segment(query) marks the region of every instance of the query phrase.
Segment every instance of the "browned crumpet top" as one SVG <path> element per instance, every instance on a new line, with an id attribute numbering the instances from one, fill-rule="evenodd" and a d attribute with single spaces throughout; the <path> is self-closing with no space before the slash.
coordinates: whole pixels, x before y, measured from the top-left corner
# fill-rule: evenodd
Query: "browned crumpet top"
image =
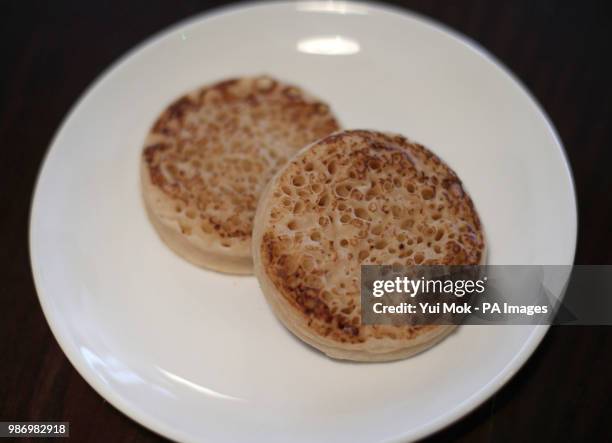
<path id="1" fill-rule="evenodd" d="M 362 326 L 360 308 L 360 264 L 478 264 L 482 261 L 485 245 L 479 218 L 470 199 L 456 174 L 436 156 L 424 147 L 403 137 L 368 131 L 344 131 L 327 137 L 293 159 L 273 184 L 262 220 L 264 227 L 260 249 L 262 266 L 273 285 L 289 305 L 306 317 L 307 327 L 315 334 L 344 343 L 360 343 L 372 338 L 409 339 L 430 327 L 388 326 Z"/>
<path id="2" fill-rule="evenodd" d="M 311 97 L 296 87 L 283 84 L 269 77 L 262 76 L 224 81 L 195 91 L 178 99 L 164 111 L 155 123 L 148 136 L 143 155 L 152 184 L 161 190 L 165 196 L 175 202 L 175 209 L 181 220 L 181 233 L 187 236 L 198 234 L 218 237 L 222 245 L 228 247 L 251 238 L 253 218 L 260 193 L 265 185 L 281 165 L 301 147 L 338 129 L 338 125 L 327 105 Z"/>

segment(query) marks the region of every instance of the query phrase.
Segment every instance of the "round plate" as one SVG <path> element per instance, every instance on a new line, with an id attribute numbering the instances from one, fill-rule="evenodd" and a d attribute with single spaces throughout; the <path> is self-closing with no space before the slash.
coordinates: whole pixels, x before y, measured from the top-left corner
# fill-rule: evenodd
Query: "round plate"
<path id="1" fill-rule="evenodd" d="M 541 109 L 515 78 L 488 54 L 463 37 L 428 20 L 390 8 L 359 3 L 307 2 L 262 4 L 226 9 L 181 23 L 133 50 L 97 80 L 72 110 L 53 141 L 38 180 L 31 215 L 30 239 L 32 265 L 38 294 L 47 319 L 64 352 L 83 377 L 114 406 L 156 432 L 180 441 L 400 441 L 422 437 L 460 418 L 495 392 L 519 369 L 540 342 L 547 328 L 534 326 L 463 327 L 430 351 L 404 361 L 380 364 L 354 364 L 330 360 L 296 340 L 272 315 L 253 277 L 235 277 L 198 269 L 173 254 L 159 239 L 145 214 L 139 187 L 139 159 L 145 134 L 158 113 L 173 99 L 194 87 L 230 76 L 266 73 L 300 85 L 330 103 L 346 128 L 368 128 L 400 132 L 428 146 L 451 165 L 470 191 L 488 235 L 490 264 L 571 264 L 575 252 L 576 208 L 571 174 L 558 137 Z"/>

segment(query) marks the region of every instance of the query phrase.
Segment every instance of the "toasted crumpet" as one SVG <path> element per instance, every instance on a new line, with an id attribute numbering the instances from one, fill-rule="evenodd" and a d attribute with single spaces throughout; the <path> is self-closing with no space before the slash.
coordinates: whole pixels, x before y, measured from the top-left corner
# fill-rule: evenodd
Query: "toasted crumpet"
<path id="1" fill-rule="evenodd" d="M 301 151 L 276 174 L 262 195 L 256 215 L 253 242 L 255 271 L 265 296 L 278 318 L 299 338 L 334 358 L 362 361 L 384 361 L 404 358 L 431 347 L 455 328 L 451 325 L 405 326 L 383 325 L 362 325 L 360 307 L 360 264 L 437 265 L 475 265 L 484 263 L 485 251 L 484 236 L 476 210 L 456 174 L 436 156 L 424 147 L 401 136 L 369 131 L 355 130 L 336 133 L 314 143 Z"/>
<path id="2" fill-rule="evenodd" d="M 328 106 L 294 86 L 284 84 L 268 76 L 229 80 L 199 89 L 178 99 L 161 114 L 148 134 L 142 155 L 141 177 L 144 200 L 150 219 L 161 237 L 171 249 L 194 264 L 224 272 L 242 274 L 252 273 L 251 241 L 254 215 L 261 191 L 277 170 L 303 146 L 337 130 L 339 126 Z"/>

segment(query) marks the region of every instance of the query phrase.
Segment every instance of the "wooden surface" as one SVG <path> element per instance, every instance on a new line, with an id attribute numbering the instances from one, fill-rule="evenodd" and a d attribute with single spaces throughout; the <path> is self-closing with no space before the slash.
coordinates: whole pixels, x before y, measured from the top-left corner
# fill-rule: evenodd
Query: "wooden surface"
<path id="1" fill-rule="evenodd" d="M 126 2 L 48 2 L 2 2 L 0 93 L 1 200 L 0 231 L 4 240 L 0 255 L 2 278 L 0 289 L 0 420 L 70 420 L 72 440 L 100 442 L 121 441 L 151 442 L 164 440 L 124 416 L 93 391 L 68 363 L 46 325 L 33 287 L 27 245 L 28 213 L 35 177 L 53 133 L 72 104 L 100 72 L 138 42 L 178 20 L 213 6 L 213 2 L 184 1 Z M 612 32 L 603 2 L 538 1 L 502 2 L 486 0 L 462 1 L 404 1 L 405 6 L 436 19 L 470 36 L 506 64 L 534 94 L 558 129 L 574 171 L 579 203 L 579 238 L 576 262 L 583 264 L 612 264 L 612 215 L 611 58 Z M 533 357 L 508 385 L 466 418 L 433 436 L 430 441 L 612 441 L 612 329 L 604 327 L 553 327 Z"/>

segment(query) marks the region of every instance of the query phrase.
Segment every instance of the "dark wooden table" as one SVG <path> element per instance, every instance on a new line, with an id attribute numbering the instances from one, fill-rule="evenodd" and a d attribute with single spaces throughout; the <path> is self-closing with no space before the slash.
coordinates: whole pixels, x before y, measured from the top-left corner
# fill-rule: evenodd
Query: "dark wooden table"
<path id="1" fill-rule="evenodd" d="M 3 246 L 0 250 L 1 288 L 0 329 L 0 420 L 70 420 L 73 441 L 164 441 L 159 437 L 127 418 L 96 394 L 69 364 L 51 334 L 43 316 L 33 287 L 27 245 L 28 213 L 35 177 L 51 138 L 70 106 L 105 67 L 145 38 L 180 19 L 214 6 L 219 2 L 179 1 L 82 2 L 78 1 L 33 2 L 10 1 L 1 3 L 0 52 L 0 189 L 2 193 L 0 219 Z M 603 2 L 546 1 L 414 1 L 403 2 L 404 6 L 434 18 L 470 36 L 509 66 L 538 99 L 556 126 L 565 145 L 575 176 L 579 205 L 579 235 L 576 264 L 612 264 L 612 86 L 612 26 Z M 564 327 L 553 327 L 533 357 L 508 385 L 466 418 L 433 436 L 430 441 L 612 441 L 612 328 L 600 327 Z"/>

